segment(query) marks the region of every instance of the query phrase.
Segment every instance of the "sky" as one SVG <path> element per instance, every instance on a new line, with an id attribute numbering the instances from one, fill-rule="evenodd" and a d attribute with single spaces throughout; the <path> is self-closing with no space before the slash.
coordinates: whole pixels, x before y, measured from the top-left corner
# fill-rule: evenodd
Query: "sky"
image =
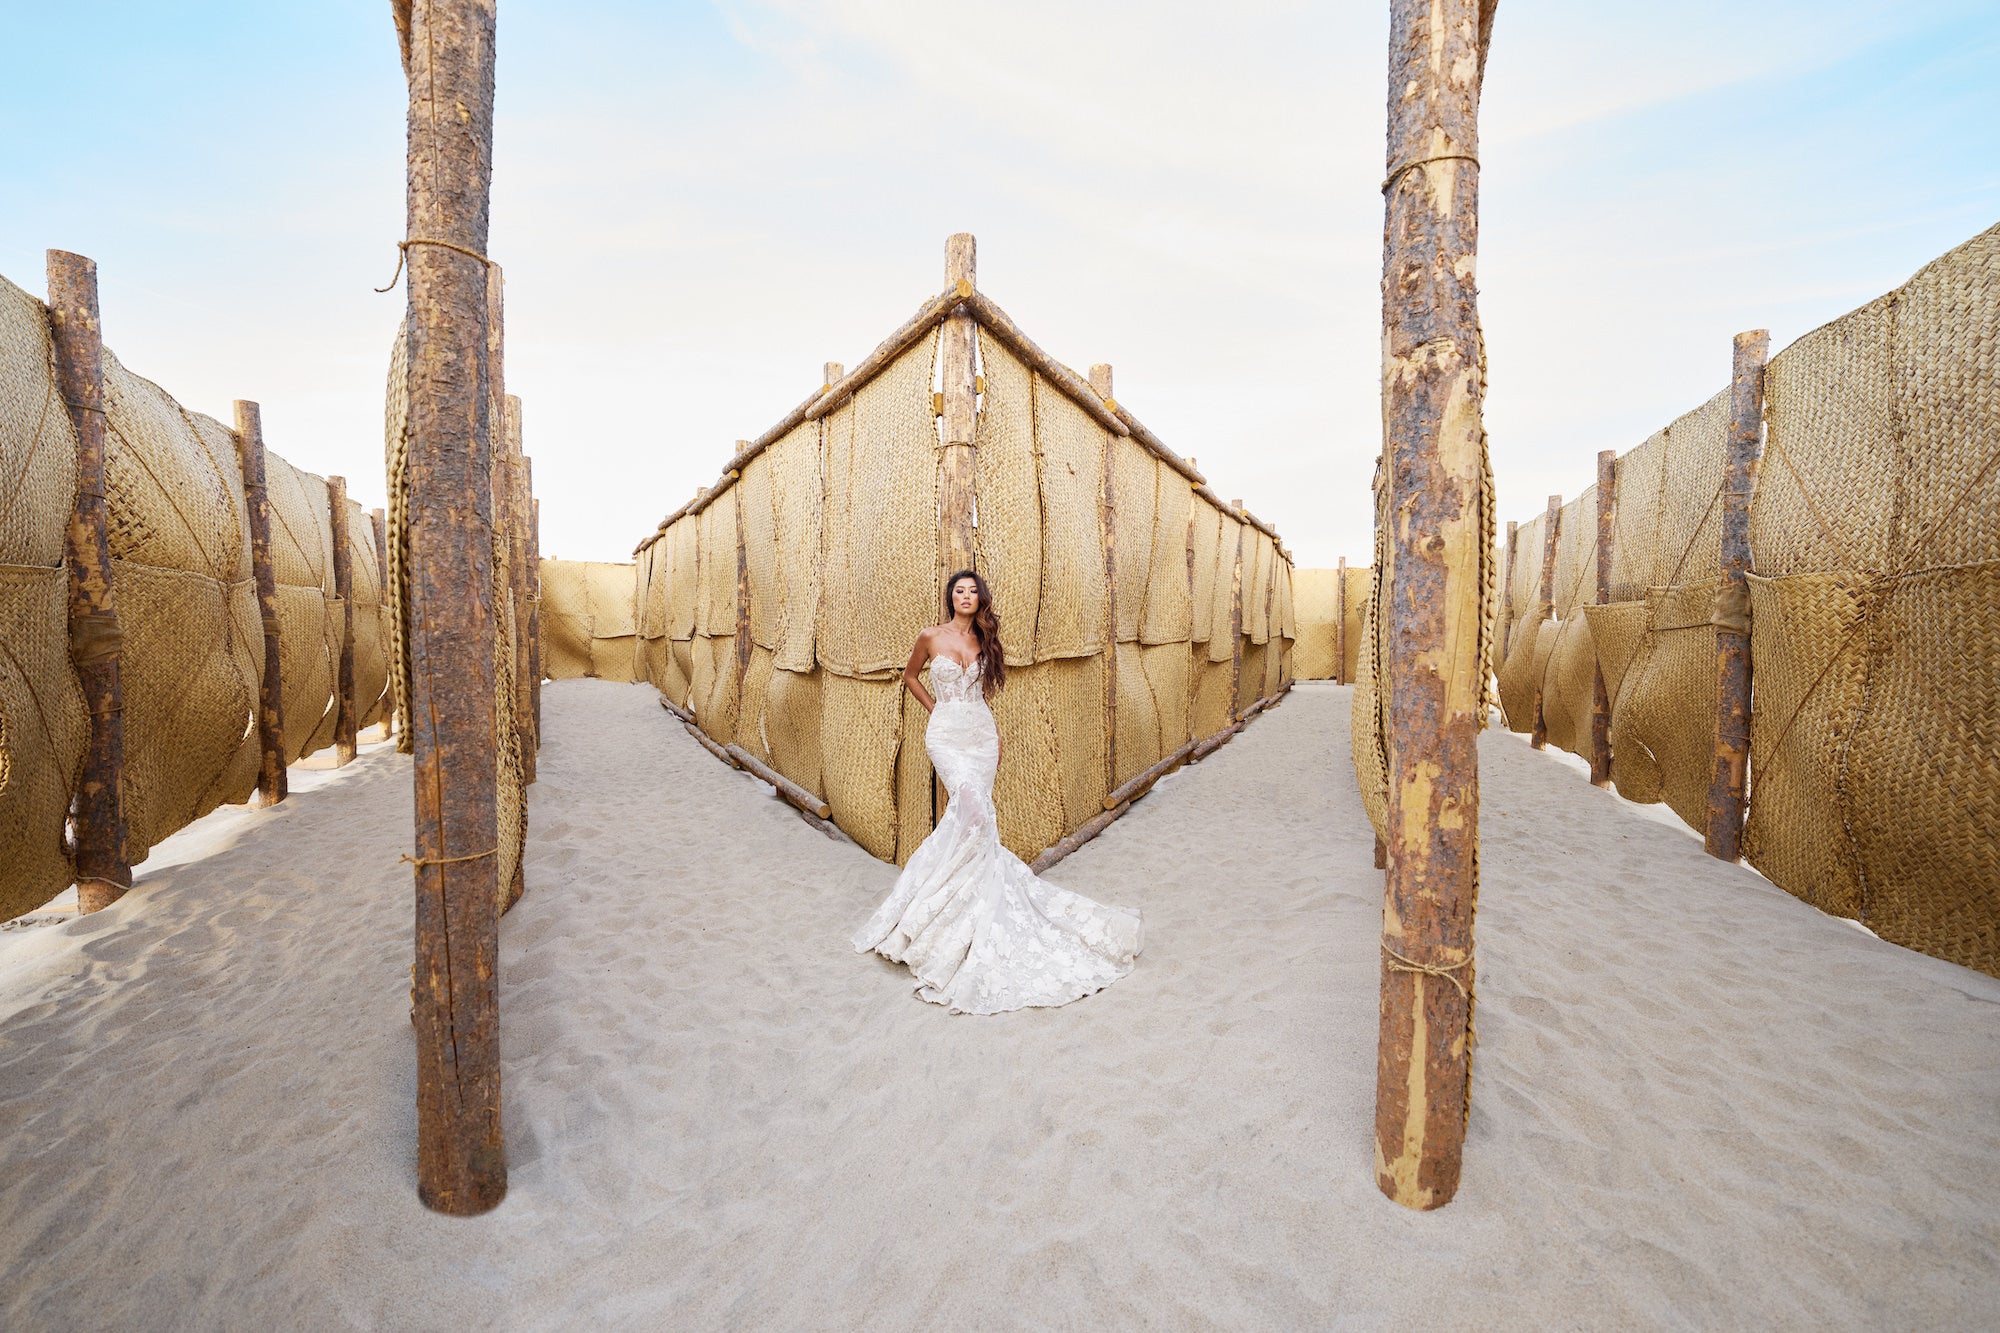
<path id="1" fill-rule="evenodd" d="M 1386 4 L 804 1 L 500 0 L 492 254 L 507 273 L 507 388 L 521 396 L 547 555 L 616 560 L 817 384 L 823 361 L 853 364 L 942 285 L 946 236 L 977 235 L 979 285 L 1050 353 L 1076 367 L 1113 363 L 1118 401 L 1282 534 L 1302 568 L 1368 558 L 1372 462 L 1377 451 Z M 1924 263 L 2000 220 L 2000 6 L 1988 0 L 1925 3 L 1501 0 L 1482 110 L 1479 294 L 1492 380 L 1486 410 L 1502 518 L 1526 519 L 1591 483 L 1598 449 L 1627 449 L 1725 384 L 1733 333 L 1768 327 L 1776 348 L 1903 281 Z M 0 28 L 16 53 L 0 94 L 0 274 L 39 295 L 49 246 L 97 260 L 105 339 L 128 367 L 224 422 L 236 397 L 260 401 L 268 445 L 306 470 L 344 476 L 363 505 L 382 503 L 382 387 L 403 297 L 386 293 L 403 227 L 405 91 L 387 2 L 0 3 Z"/>

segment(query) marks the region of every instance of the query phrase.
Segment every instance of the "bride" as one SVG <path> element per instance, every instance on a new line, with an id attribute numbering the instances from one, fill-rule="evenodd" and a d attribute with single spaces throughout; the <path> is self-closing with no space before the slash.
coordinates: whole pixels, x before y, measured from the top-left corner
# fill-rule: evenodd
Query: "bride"
<path id="1" fill-rule="evenodd" d="M 930 714 L 925 748 L 950 800 L 936 827 L 910 858 L 891 892 L 853 939 L 856 952 L 875 951 L 908 967 L 919 983 L 916 995 L 958 1013 L 991 1014 L 1025 1007 L 1060 1005 L 1094 992 L 1130 972 L 1141 947 L 1141 921 L 1136 911 L 1099 904 L 1043 881 L 999 842 L 992 790 L 1002 748 L 988 702 L 1004 684 L 1005 664 L 989 590 L 981 576 L 964 569 L 946 581 L 946 621 L 920 633 L 901 680 Z M 929 665 L 935 699 L 918 677 Z"/>

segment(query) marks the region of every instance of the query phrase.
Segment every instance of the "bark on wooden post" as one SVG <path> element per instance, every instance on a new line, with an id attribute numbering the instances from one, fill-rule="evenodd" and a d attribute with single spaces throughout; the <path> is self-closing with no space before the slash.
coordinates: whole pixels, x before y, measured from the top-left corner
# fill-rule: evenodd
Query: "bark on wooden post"
<path id="1" fill-rule="evenodd" d="M 941 340 L 943 446 L 939 460 L 940 581 L 953 570 L 976 568 L 973 516 L 976 499 L 976 472 L 974 448 L 976 416 L 976 323 L 973 316 L 962 308 L 943 322 Z M 976 249 L 973 235 L 963 232 L 947 238 L 946 284 L 969 297 L 976 288 Z"/>
<path id="2" fill-rule="evenodd" d="M 1596 604 L 1601 606 L 1610 603 L 1612 537 L 1616 508 L 1616 451 L 1600 451 L 1597 461 Z M 1609 787 L 1611 780 L 1611 752 L 1610 741 L 1611 705 L 1599 655 L 1593 652 L 1595 662 L 1590 745 L 1591 782 L 1600 787 Z"/>
<path id="3" fill-rule="evenodd" d="M 390 595 L 387 582 L 388 574 L 386 531 L 386 511 L 380 507 L 370 511 L 370 516 L 376 561 L 380 602 L 382 606 L 390 605 Z M 392 684 L 385 686 L 381 699 L 380 722 L 383 738 L 388 739 L 394 735 L 396 724 L 395 691 Z M 385 642 L 385 652 L 389 645 Z"/>
<path id="4" fill-rule="evenodd" d="M 543 678 L 541 627 L 542 586 L 540 581 L 539 520 L 539 499 L 532 495 L 532 470 L 530 466 L 527 474 L 529 485 L 529 587 L 530 591 L 529 640 L 533 725 L 537 748 L 542 731 L 541 689 Z"/>
<path id="5" fill-rule="evenodd" d="M 1106 619 L 1103 727 L 1106 759 L 1107 791 L 1117 785 L 1116 736 L 1118 628 L 1116 562 L 1116 528 L 1113 445 L 1116 437 L 1106 432 L 1103 452 L 1101 509 L 1101 533 L 1106 590 Z M 1112 365 L 1099 363 L 1090 366 L 1089 379 L 1092 390 L 1109 405 L 1115 406 Z"/>
<path id="6" fill-rule="evenodd" d="M 1480 338 L 1474 281 L 1478 184 L 1476 120 L 1493 0 L 1392 0 L 1385 203 L 1383 421 L 1392 525 L 1384 543 L 1388 582 L 1383 606 L 1388 746 L 1387 860 L 1375 1145 L 1377 1185 L 1396 1202 L 1426 1210 L 1449 1202 L 1458 1185 L 1468 1101 L 1479 792 L 1476 748 L 1488 651 L 1481 625 L 1486 561 Z"/>
<path id="7" fill-rule="evenodd" d="M 411 708 L 415 801 L 415 1004 L 419 1196 L 427 1206 L 452 1215 L 482 1213 L 502 1201 L 507 1179 L 501 1120 L 498 1014 L 497 774 L 491 460 L 494 427 L 488 395 L 486 262 L 492 149 L 495 31 L 493 0 L 396 0 L 395 11 L 408 86 L 406 252 L 410 317 L 408 410 Z"/>
<path id="8" fill-rule="evenodd" d="M 1538 635 L 1541 624 L 1553 618 L 1554 582 L 1562 504 L 1561 495 L 1549 496 L 1544 526 L 1543 562 L 1538 595 L 1536 623 Z M 1538 677 L 1534 684 L 1533 716 L 1530 743 L 1536 749 L 1546 749 L 1546 721 L 1543 706 L 1543 679 Z"/>
<path id="9" fill-rule="evenodd" d="M 1763 448 L 1764 369 L 1769 347 L 1769 330 L 1756 330 L 1735 335 L 1721 518 L 1721 582 L 1714 616 L 1718 670 L 1716 727 L 1704 846 L 1711 856 L 1733 862 L 1740 858 L 1751 735 L 1752 676 L 1750 603 L 1746 575 L 1750 568 L 1749 519 Z"/>
<path id="10" fill-rule="evenodd" d="M 1499 647 L 1499 658 L 1503 663 L 1507 657 L 1511 641 L 1514 606 L 1513 584 L 1516 566 L 1518 522 L 1509 520 L 1506 526 L 1506 553 L 1500 618 L 1501 636 Z"/>
<path id="11" fill-rule="evenodd" d="M 734 647 L 736 663 L 736 697 L 739 702 L 739 718 L 741 713 L 742 693 L 750 664 L 753 645 L 750 608 L 750 585 L 747 557 L 747 545 L 742 494 L 740 488 L 734 505 L 735 521 L 736 620 Z M 736 441 L 738 451 L 748 447 L 748 440 Z"/>
<path id="12" fill-rule="evenodd" d="M 1348 684 L 1345 670 L 1347 605 L 1346 574 L 1346 560 L 1344 556 L 1337 560 L 1336 613 L 1334 643 L 1335 662 L 1334 667 L 1334 679 L 1337 684 Z"/>
<path id="13" fill-rule="evenodd" d="M 267 807 L 282 802 L 288 794 L 288 774 L 284 745 L 281 633 L 270 532 L 270 512 L 266 480 L 265 447 L 261 431 L 261 407 L 254 401 L 238 400 L 234 402 L 235 435 L 246 500 L 253 579 L 259 606 L 264 654 L 257 721 L 260 755 L 258 786 L 253 805 Z"/>
<path id="14" fill-rule="evenodd" d="M 351 535 L 345 477 L 327 477 L 333 553 L 334 599 L 337 607 L 338 650 L 335 689 L 335 746 L 337 767 L 351 762 L 358 755 L 358 732 L 355 693 L 355 648 L 352 607 L 353 587 Z"/>
<path id="15" fill-rule="evenodd" d="M 523 418 L 521 400 L 516 395 L 505 396 L 505 434 L 508 462 L 507 537 L 512 577 L 510 587 L 514 616 L 514 722 L 521 756 L 523 783 L 536 782 L 538 739 L 535 732 L 530 631 L 532 613 L 528 529 L 528 465 L 523 446 Z"/>
<path id="16" fill-rule="evenodd" d="M 121 656 L 123 632 L 114 601 L 104 488 L 105 440 L 101 329 L 95 262 L 81 255 L 50 249 L 46 254 L 48 301 L 56 384 L 70 416 L 77 441 L 77 492 L 67 528 L 69 651 L 78 674 L 89 718 L 88 742 L 71 807 L 79 913 L 91 913 L 113 904 L 131 885 L 124 802 Z"/>
<path id="17" fill-rule="evenodd" d="M 1231 501 L 1231 506 L 1237 513 L 1238 532 L 1231 573 L 1231 616 L 1232 662 L 1230 713 L 1232 720 L 1241 717 L 1240 695 L 1241 691 L 1243 644 L 1242 562 L 1246 525 L 1241 522 L 1242 502 L 1238 499 Z"/>

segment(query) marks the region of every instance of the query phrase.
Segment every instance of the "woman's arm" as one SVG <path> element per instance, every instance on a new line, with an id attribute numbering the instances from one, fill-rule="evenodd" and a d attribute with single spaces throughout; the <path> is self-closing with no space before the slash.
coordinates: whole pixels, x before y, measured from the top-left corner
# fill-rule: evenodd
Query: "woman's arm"
<path id="1" fill-rule="evenodd" d="M 928 714 L 934 710 L 935 700 L 919 678 L 919 674 L 931 656 L 932 629 L 925 629 L 918 636 L 902 676 L 902 683 L 915 697 Z"/>

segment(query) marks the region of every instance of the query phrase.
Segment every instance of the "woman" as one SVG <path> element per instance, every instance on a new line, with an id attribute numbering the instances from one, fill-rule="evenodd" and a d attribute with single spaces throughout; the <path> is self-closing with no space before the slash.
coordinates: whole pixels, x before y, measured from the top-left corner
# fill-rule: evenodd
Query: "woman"
<path id="1" fill-rule="evenodd" d="M 1001 749 L 989 701 L 1004 684 L 1006 666 L 988 586 L 976 573 L 963 569 L 946 581 L 945 621 L 920 633 L 903 674 L 903 683 L 931 715 L 926 734 L 927 753 L 950 799 L 936 827 L 911 857 L 889 896 L 854 937 L 855 948 L 907 964 L 918 982 L 917 996 L 960 1013 L 991 1014 L 1025 1007 L 1060 1005 L 1094 992 L 1129 972 L 1142 945 L 1140 916 L 1127 909 L 1104 906 L 1043 881 L 999 842 L 992 792 Z M 927 664 L 937 697 L 918 678 Z"/>

